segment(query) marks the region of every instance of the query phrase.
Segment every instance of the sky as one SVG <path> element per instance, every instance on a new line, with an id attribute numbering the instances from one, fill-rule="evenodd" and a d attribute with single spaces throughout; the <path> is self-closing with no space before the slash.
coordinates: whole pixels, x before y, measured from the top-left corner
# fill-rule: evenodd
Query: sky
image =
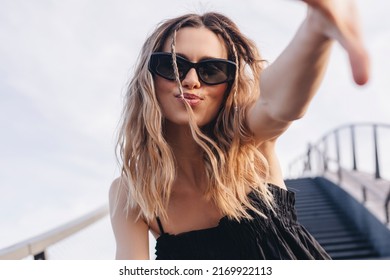
<path id="1" fill-rule="evenodd" d="M 291 39 L 305 15 L 305 5 L 297 1 L 285 0 L 196 0 L 146 1 L 105 0 L 33 1 L 11 0 L 0 0 L 0 132 L 0 248 L 4 247 L 43 232 L 86 213 L 106 203 L 108 189 L 113 179 L 118 176 L 119 171 L 114 152 L 115 138 L 124 93 L 141 46 L 148 35 L 164 19 L 190 12 L 219 11 L 232 18 L 246 35 L 255 41 L 265 59 L 272 63 Z M 297 156 L 304 153 L 307 143 L 316 141 L 327 132 L 341 125 L 358 122 L 371 122 L 390 123 L 389 103 L 390 78 L 388 78 L 390 41 L 389 1 L 381 0 L 358 0 L 358 6 L 360 10 L 365 41 L 372 60 L 372 78 L 365 87 L 354 86 L 345 52 L 336 44 L 333 49 L 327 73 L 319 90 L 304 118 L 295 122 L 279 140 L 278 152 L 282 167 L 287 177 L 287 166 Z"/>

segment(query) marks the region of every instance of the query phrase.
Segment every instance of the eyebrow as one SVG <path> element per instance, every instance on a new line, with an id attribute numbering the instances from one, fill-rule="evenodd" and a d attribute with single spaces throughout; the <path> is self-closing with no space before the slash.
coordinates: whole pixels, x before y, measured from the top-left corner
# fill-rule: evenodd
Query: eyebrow
<path id="1" fill-rule="evenodd" d="M 203 58 L 202 56 L 198 62 L 209 59 L 224 59 L 226 58 L 221 58 L 209 56 L 203 56 Z M 180 56 L 190 61 L 190 59 L 185 55 L 181 53 L 176 53 L 177 56 Z"/>

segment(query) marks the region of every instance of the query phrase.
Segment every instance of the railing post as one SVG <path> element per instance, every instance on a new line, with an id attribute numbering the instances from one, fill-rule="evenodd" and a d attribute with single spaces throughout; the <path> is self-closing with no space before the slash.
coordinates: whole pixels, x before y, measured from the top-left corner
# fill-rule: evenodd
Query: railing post
<path id="1" fill-rule="evenodd" d="M 338 176 L 338 178 L 341 183 L 342 178 L 341 169 L 341 163 L 340 150 L 339 135 L 338 130 L 335 130 L 334 134 L 335 134 L 336 153 L 337 158 L 338 172 L 337 170 Z"/>
<path id="2" fill-rule="evenodd" d="M 389 209 L 390 196 L 390 192 L 389 190 L 387 197 L 385 201 L 384 208 L 385 208 L 386 222 L 388 224 L 390 223 L 390 219 L 389 214 L 390 216 Z"/>
<path id="3" fill-rule="evenodd" d="M 367 201 L 367 190 L 365 185 L 362 185 L 362 197 L 363 195 L 362 200 L 364 201 L 362 201 L 364 205 Z"/>
<path id="4" fill-rule="evenodd" d="M 305 169 L 309 171 L 310 172 L 312 171 L 311 156 L 311 145 L 309 142 L 307 150 L 307 161 Z"/>
<path id="5" fill-rule="evenodd" d="M 379 159 L 378 150 L 377 130 L 377 125 L 374 125 L 373 127 L 374 145 L 375 164 L 375 179 L 379 179 L 381 178 L 380 173 Z"/>
<path id="6" fill-rule="evenodd" d="M 46 256 L 45 251 L 43 251 L 39 253 L 35 255 L 34 256 L 34 260 L 46 260 Z"/>
<path id="7" fill-rule="evenodd" d="M 354 125 L 352 125 L 350 126 L 351 132 L 351 141 L 352 147 L 353 167 L 353 171 L 357 171 L 356 153 L 356 142 L 355 133 L 355 129 Z"/>
<path id="8" fill-rule="evenodd" d="M 324 164 L 323 162 L 324 169 L 324 173 L 328 171 L 328 147 L 327 138 L 326 135 L 323 139 L 324 150 L 323 154 Z"/>

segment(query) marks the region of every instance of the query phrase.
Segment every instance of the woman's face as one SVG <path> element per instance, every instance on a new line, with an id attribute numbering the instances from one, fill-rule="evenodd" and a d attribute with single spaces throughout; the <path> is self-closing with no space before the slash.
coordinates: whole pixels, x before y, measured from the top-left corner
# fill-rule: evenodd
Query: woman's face
<path id="1" fill-rule="evenodd" d="M 216 116 L 224 99 L 224 95 L 228 87 L 227 83 L 215 85 L 208 85 L 203 83 L 197 75 L 196 70 L 192 67 L 181 82 L 185 99 L 192 107 L 197 125 L 201 127 L 212 121 Z M 227 51 L 221 38 L 209 30 L 203 27 L 199 28 L 186 27 L 181 29 L 177 32 L 176 43 L 176 53 L 181 56 L 192 62 L 197 62 L 209 58 L 218 58 L 227 59 Z M 180 96 L 180 92 L 177 83 L 156 75 L 154 76 L 156 94 L 164 116 L 170 122 L 179 125 L 188 124 L 188 113 L 183 102 L 185 102 Z M 163 46 L 163 52 L 171 52 L 170 39 Z"/>

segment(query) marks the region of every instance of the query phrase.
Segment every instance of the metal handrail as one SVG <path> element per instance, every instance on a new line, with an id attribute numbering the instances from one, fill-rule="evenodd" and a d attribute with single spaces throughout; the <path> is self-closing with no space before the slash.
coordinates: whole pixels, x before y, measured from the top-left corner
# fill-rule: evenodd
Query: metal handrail
<path id="1" fill-rule="evenodd" d="M 309 159 L 310 154 L 313 149 L 321 150 L 319 147 L 323 144 L 326 146 L 327 140 L 334 136 L 336 143 L 336 161 L 341 169 L 340 155 L 339 132 L 346 129 L 350 129 L 351 133 L 351 141 L 352 155 L 353 169 L 354 171 L 358 170 L 356 159 L 356 144 L 355 129 L 358 127 L 372 127 L 373 131 L 374 150 L 375 174 L 374 174 L 376 179 L 381 179 L 380 163 L 379 158 L 378 135 L 378 128 L 383 128 L 390 129 L 390 124 L 378 123 L 357 123 L 353 124 L 349 124 L 340 126 L 328 132 L 320 138 L 317 142 L 313 144 L 309 144 L 307 152 L 303 155 L 301 155 L 289 164 L 290 171 L 294 165 L 302 161 L 302 158 L 308 161 L 307 166 L 311 166 Z M 324 162 L 325 170 L 327 165 L 327 160 L 330 160 L 326 148 L 322 151 Z"/>
<path id="2" fill-rule="evenodd" d="M 36 260 L 40 259 L 42 260 L 47 258 L 45 252 L 48 247 L 76 233 L 99 220 L 108 214 L 108 206 L 103 206 L 83 216 L 49 231 L 37 236 L 18 243 L 0 250 L 0 260 L 15 260 L 24 258 L 32 255 Z"/>
<path id="3" fill-rule="evenodd" d="M 349 169 L 342 166 L 341 160 L 340 137 L 340 132 L 343 130 L 350 129 L 350 140 L 352 152 L 352 171 L 359 171 L 359 167 L 357 161 L 356 138 L 355 134 L 356 128 L 367 127 L 371 127 L 372 129 L 373 151 L 374 159 L 373 158 L 374 166 L 373 179 L 377 180 L 382 178 L 379 156 L 380 157 L 378 141 L 378 129 L 381 128 L 390 129 L 390 124 L 378 123 L 356 123 L 354 124 L 349 124 L 340 126 L 328 132 L 323 136 L 314 144 L 309 144 L 306 152 L 291 162 L 289 166 L 290 174 L 294 166 L 303 162 L 304 169 L 301 171 L 301 175 L 306 171 L 312 172 L 322 175 L 329 170 L 329 163 L 333 162 L 336 163 L 339 182 L 342 182 L 342 171 Z M 335 151 L 336 153 L 335 158 L 330 158 L 329 153 L 328 140 L 332 137 L 334 137 L 335 145 Z M 390 193 L 384 205 L 385 208 L 387 223 L 390 223 L 389 211 L 390 203 Z M 313 164 L 312 159 L 314 152 L 319 158 L 319 164 L 315 167 Z M 365 203 L 367 187 L 363 185 L 362 187 L 363 195 L 363 203 Z M 313 169 L 317 166 L 317 170 Z"/>

